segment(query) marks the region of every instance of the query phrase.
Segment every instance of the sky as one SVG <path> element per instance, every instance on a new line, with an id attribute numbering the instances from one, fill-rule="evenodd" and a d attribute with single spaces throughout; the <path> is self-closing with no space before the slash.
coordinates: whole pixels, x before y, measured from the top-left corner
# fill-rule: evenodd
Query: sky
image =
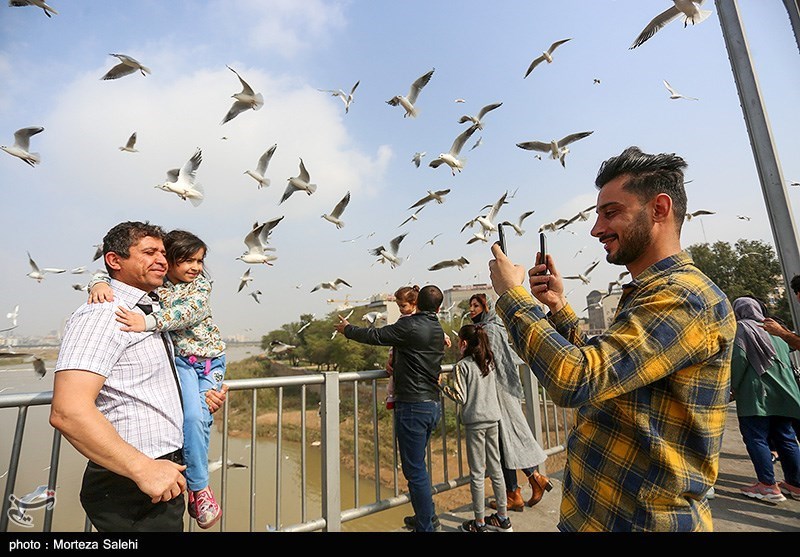
<path id="1" fill-rule="evenodd" d="M 40 8 L 0 7 L 0 144 L 11 145 L 16 129 L 41 125 L 45 131 L 32 137 L 30 150 L 40 153 L 41 163 L 34 168 L 0 151 L 0 183 L 5 234 L 0 244 L 0 330 L 11 323 L 4 315 L 19 305 L 17 337 L 57 332 L 87 296 L 71 286 L 87 284 L 90 275 L 69 273 L 73 268 L 102 269 L 91 257 L 107 231 L 120 221 L 139 220 L 193 232 L 209 245 L 206 266 L 213 280 L 212 313 L 223 335 L 255 338 L 310 313 L 321 319 L 346 299 L 353 302 L 409 284 L 449 286 L 488 282 L 489 243 L 466 243 L 477 229 L 461 228 L 508 192 L 497 219 L 515 221 L 528 210 L 522 237 L 507 229 L 508 256 L 526 268 L 534 264 L 540 226 L 590 208 L 596 201 L 595 177 L 602 162 L 634 144 L 649 153 L 673 152 L 687 160 L 688 211 L 714 211 L 684 224 L 681 245 L 747 239 L 774 244 L 756 168 L 714 2 L 704 2 L 712 15 L 696 26 L 673 21 L 637 49 L 628 49 L 645 24 L 672 4 L 667 0 L 441 1 L 209 0 L 205 1 L 51 0 L 58 14 L 48 18 Z M 800 189 L 787 183 L 800 180 L 800 75 L 797 45 L 783 3 L 741 0 L 739 8 L 791 203 L 796 212 Z M 602 244 L 590 236 L 595 212 L 548 238 L 549 249 L 562 275 L 577 275 L 599 259 L 589 285 L 567 280 L 568 299 L 580 314 L 590 290 L 604 290 L 624 269 L 606 262 Z M 182 167 L 199 147 L 203 158 L 196 175 L 206 194 L 198 207 L 156 187 L 170 169 Z M 464 170 L 454 176 L 447 165 L 428 166 L 466 128 L 458 119 L 501 101 L 463 148 Z M 254 223 L 284 217 L 270 235 L 274 265 L 249 265 L 235 259 L 245 251 L 244 238 Z M 556 140 L 581 130 L 593 133 L 571 145 L 565 164 L 517 147 L 517 142 Z M 220 124 L 242 86 L 230 66 L 264 99 L 264 106 Z M 431 69 L 435 72 L 417 99 L 418 117 L 405 119 L 403 108 L 385 103 Z M 152 70 L 112 80 L 99 79 L 118 61 L 108 53 L 128 54 Z M 297 176 L 301 158 L 318 189 L 310 196 L 300 191 L 279 204 L 289 177 Z M 273 143 L 278 145 L 266 173 L 271 185 L 262 189 L 245 173 Z M 381 262 L 369 251 L 404 233 L 396 268 Z M 409 223 L 410 206 L 432 190 L 451 189 L 443 204 L 430 203 Z M 341 230 L 322 218 L 349 190 L 351 197 Z M 67 269 L 38 282 L 29 278 L 28 251 L 38 266 Z M 528 65 L 555 41 L 570 38 L 525 78 Z M 426 270 L 436 262 L 463 257 L 470 262 L 462 269 Z M 349 90 L 359 81 L 348 114 L 341 99 L 319 90 Z M 315 285 L 339 278 L 352 286 L 311 292 Z M 663 80 L 681 93 L 700 100 L 670 99 Z M 239 293 L 239 278 L 249 267 L 254 280 Z M 137 153 L 119 151 L 134 130 Z M 410 161 L 415 152 L 426 152 L 419 169 Z M 260 289 L 260 303 L 247 293 Z"/>

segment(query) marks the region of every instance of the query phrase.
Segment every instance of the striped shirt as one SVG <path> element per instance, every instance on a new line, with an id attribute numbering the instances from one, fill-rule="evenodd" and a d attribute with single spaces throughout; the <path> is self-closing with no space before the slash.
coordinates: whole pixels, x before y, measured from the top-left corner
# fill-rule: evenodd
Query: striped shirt
<path id="1" fill-rule="evenodd" d="M 712 531 L 711 511 L 703 495 L 716 481 L 730 386 L 731 360 L 736 328 L 735 317 L 726 295 L 695 267 L 689 255 L 684 251 L 655 263 L 624 287 L 613 324 L 603 333 L 588 339 L 579 329 L 577 317 L 569 304 L 548 319 L 524 287 L 518 286 L 500 296 L 496 306 L 511 335 L 514 344 L 557 406 L 577 408 L 576 421 L 567 441 L 567 460 L 558 529 L 564 531 Z"/>
<path id="2" fill-rule="evenodd" d="M 112 279 L 110 284 L 115 294 L 115 301 L 99 304 L 85 304 L 77 309 L 67 322 L 55 370 L 82 370 L 103 376 L 105 380 L 95 402 L 98 409 L 113 426 L 122 439 L 147 456 L 154 459 L 183 447 L 183 413 L 178 386 L 171 365 L 172 354 L 168 354 L 160 332 L 122 332 L 114 312 L 120 304 L 133 310 L 139 302 L 153 303 L 144 291 Z"/>

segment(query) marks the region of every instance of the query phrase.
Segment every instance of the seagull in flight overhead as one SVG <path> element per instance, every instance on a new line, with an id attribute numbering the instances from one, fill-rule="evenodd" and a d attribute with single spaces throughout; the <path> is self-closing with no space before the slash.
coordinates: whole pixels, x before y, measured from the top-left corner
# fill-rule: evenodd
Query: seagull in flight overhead
<path id="1" fill-rule="evenodd" d="M 541 225 L 538 231 L 540 233 L 546 231 L 555 232 L 564 228 L 564 225 L 568 223 L 568 219 L 560 218 L 553 222 Z"/>
<path id="2" fill-rule="evenodd" d="M 443 190 L 436 190 L 438 191 L 427 190 L 427 195 L 417 201 L 408 208 L 409 210 L 417 207 L 421 207 L 431 201 L 435 200 L 438 204 L 442 204 L 445 200 L 445 196 L 452 190 L 448 189 Z"/>
<path id="3" fill-rule="evenodd" d="M 19 158 L 24 162 L 32 167 L 41 162 L 40 154 L 29 152 L 29 147 L 30 137 L 43 131 L 44 127 L 34 127 L 19 128 L 14 134 L 14 145 L 10 147 L 2 145 L 0 145 L 0 149 L 15 157 Z"/>
<path id="4" fill-rule="evenodd" d="M 436 238 L 437 238 L 443 234 L 441 233 L 437 233 L 431 238 L 423 244 L 423 247 L 428 244 L 433 245 L 434 245 Z"/>
<path id="5" fill-rule="evenodd" d="M 610 296 L 612 292 L 614 286 L 622 286 L 622 280 L 631 273 L 628 271 L 624 271 L 619 274 L 617 280 L 609 282 L 607 292 L 603 295 L 601 299 Z"/>
<path id="6" fill-rule="evenodd" d="M 424 205 L 418 208 L 414 213 L 407 218 L 399 225 L 398 224 L 398 228 L 403 226 L 405 224 L 412 220 L 418 220 L 418 215 L 424 207 Z"/>
<path id="7" fill-rule="evenodd" d="M 291 350 L 296 348 L 296 345 L 291 345 L 275 339 L 270 342 L 270 349 L 272 353 L 277 354 L 283 353 Z"/>
<path id="8" fill-rule="evenodd" d="M 52 17 L 51 14 L 58 15 L 58 12 L 50 6 L 46 4 L 44 0 L 9 0 L 9 7 L 21 7 L 32 6 L 41 8 L 44 12 L 47 17 Z"/>
<path id="9" fill-rule="evenodd" d="M 260 304 L 260 300 L 259 300 L 258 296 L 262 295 L 262 292 L 260 290 L 256 290 L 254 291 L 249 293 L 248 295 L 252 296 L 256 302 Z"/>
<path id="10" fill-rule="evenodd" d="M 196 207 L 201 204 L 204 198 L 204 190 L 201 184 L 195 182 L 197 170 L 202 161 L 202 153 L 199 147 L 194 154 L 176 174 L 176 168 L 167 172 L 167 181 L 154 187 L 165 191 L 174 193 L 183 200 L 189 200 L 192 205 Z"/>
<path id="11" fill-rule="evenodd" d="M 127 141 L 126 145 L 119 147 L 120 152 L 121 151 L 134 153 L 139 151 L 135 149 L 135 145 L 137 138 L 137 133 L 134 131 Z"/>
<path id="12" fill-rule="evenodd" d="M 412 158 L 412 162 L 414 163 L 416 167 L 419 167 L 421 163 L 421 158 L 425 156 L 427 152 L 416 152 Z"/>
<path id="13" fill-rule="evenodd" d="M 310 196 L 316 191 L 317 185 L 313 183 L 310 183 L 310 176 L 303 162 L 302 158 L 300 158 L 299 167 L 299 172 L 298 176 L 289 178 L 287 186 L 279 202 L 281 204 L 288 199 L 291 195 L 297 191 L 305 191 Z"/>
<path id="14" fill-rule="evenodd" d="M 247 170 L 243 173 L 252 177 L 258 184 L 258 189 L 270 186 L 270 180 L 265 177 L 266 170 L 278 144 L 274 144 L 264 152 L 259 159 L 255 171 Z"/>
<path id="15" fill-rule="evenodd" d="M 591 280 L 588 275 L 594 270 L 599 263 L 599 260 L 592 263 L 584 272 L 577 275 L 565 276 L 562 278 L 567 279 L 576 279 L 581 280 L 583 284 L 588 285 Z"/>
<path id="16" fill-rule="evenodd" d="M 527 150 L 532 150 L 550 154 L 550 158 L 554 160 L 559 159 L 563 167 L 565 167 L 565 155 L 569 152 L 568 145 L 576 141 L 587 137 L 593 133 L 593 131 L 584 131 L 570 134 L 557 141 L 552 139 L 550 142 L 532 141 L 518 143 L 517 147 Z"/>
<path id="17" fill-rule="evenodd" d="M 508 192 L 505 192 L 492 206 L 489 212 L 485 215 L 479 216 L 475 219 L 482 227 L 484 233 L 488 233 L 497 230 L 497 226 L 494 222 L 500 209 L 505 202 Z"/>
<path id="18" fill-rule="evenodd" d="M 18 327 L 17 326 L 17 321 L 18 317 L 19 305 L 16 305 L 13 311 L 6 314 L 6 318 L 12 320 L 12 328 Z"/>
<path id="19" fill-rule="evenodd" d="M 515 230 L 515 232 L 518 236 L 522 236 L 525 231 L 522 227 L 522 224 L 524 220 L 535 212 L 534 210 L 524 212 L 520 215 L 516 224 L 509 221 L 505 221 L 500 224 L 509 226 Z"/>
<path id="20" fill-rule="evenodd" d="M 248 83 L 244 81 L 238 73 L 229 66 L 225 66 L 229 69 L 237 76 L 242 86 L 242 91 L 231 96 L 235 99 L 228 112 L 221 122 L 221 125 L 231 120 L 247 109 L 258 110 L 264 105 L 263 97 L 261 93 L 255 93 Z"/>
<path id="21" fill-rule="evenodd" d="M 693 218 L 706 215 L 712 215 L 716 213 L 711 211 L 705 210 L 698 210 L 691 213 L 686 212 L 685 217 L 686 221 L 691 221 Z"/>
<path id="22" fill-rule="evenodd" d="M 482 130 L 483 128 L 483 123 L 482 119 L 487 113 L 495 109 L 500 107 L 504 103 L 500 102 L 487 105 L 482 108 L 476 116 L 463 115 L 459 120 L 459 124 L 460 123 L 472 122 L 473 125 L 477 126 L 477 129 Z"/>
<path id="23" fill-rule="evenodd" d="M 341 278 L 338 278 L 333 281 L 323 282 L 317 285 L 312 288 L 311 293 L 322 289 L 334 290 L 335 291 L 339 290 L 339 285 L 343 285 L 351 288 L 351 285 Z"/>
<path id="24" fill-rule="evenodd" d="M 407 234 L 408 233 L 404 233 L 391 240 L 389 246 L 389 250 L 382 245 L 369 251 L 370 254 L 379 257 L 378 261 L 382 263 L 389 262 L 392 268 L 394 268 L 402 263 L 402 259 L 397 256 L 400 244 Z"/>
<path id="25" fill-rule="evenodd" d="M 433 271 L 452 267 L 456 267 L 459 269 L 463 269 L 464 266 L 469 264 L 469 261 L 463 256 L 459 258 L 451 260 L 444 260 L 437 263 L 433 265 L 428 268 L 429 271 Z"/>
<path id="26" fill-rule="evenodd" d="M 117 58 L 120 62 L 109 70 L 101 78 L 101 80 L 112 80 L 135 73 L 138 69 L 144 77 L 151 72 L 150 69 L 144 66 L 139 62 L 133 58 L 124 54 L 109 53 L 109 55 Z"/>
<path id="27" fill-rule="evenodd" d="M 329 93 L 333 96 L 340 97 L 344 103 L 345 107 L 345 113 L 347 114 L 349 111 L 349 106 L 353 101 L 353 97 L 354 93 L 360 82 L 361 81 L 357 81 L 353 86 L 347 95 L 342 89 L 334 90 L 328 90 L 318 89 L 318 91 Z"/>
<path id="28" fill-rule="evenodd" d="M 368 322 L 371 326 L 375 326 L 376 322 L 382 319 L 386 319 L 386 312 L 371 311 L 362 316 L 362 320 Z"/>
<path id="29" fill-rule="evenodd" d="M 563 222 L 556 228 L 559 230 L 563 229 L 567 226 L 577 221 L 587 221 L 590 215 L 590 211 L 594 210 L 596 207 L 596 205 L 592 205 L 586 209 L 577 213 L 577 214 L 572 217 L 564 222 Z"/>
<path id="30" fill-rule="evenodd" d="M 438 157 L 429 163 L 430 167 L 436 168 L 442 164 L 447 164 L 451 169 L 451 174 L 455 177 L 456 171 L 461 172 L 465 164 L 465 160 L 459 159 L 458 157 L 461 150 L 468 139 L 479 128 L 474 124 L 457 136 L 448 153 L 440 153 Z"/>
<path id="31" fill-rule="evenodd" d="M 31 272 L 26 275 L 40 283 L 45 277 L 45 273 L 51 273 L 56 274 L 65 273 L 67 269 L 45 268 L 40 269 L 34 261 L 28 251 L 29 263 L 31 268 Z"/>
<path id="32" fill-rule="evenodd" d="M 404 117 L 410 117 L 414 118 L 418 115 L 418 111 L 414 105 L 421 91 L 429 82 L 435 70 L 435 68 L 413 81 L 407 96 L 397 95 L 385 102 L 392 106 L 401 106 L 405 109 Z"/>
<path id="33" fill-rule="evenodd" d="M 750 221 L 752 217 L 748 216 L 742 215 L 737 215 L 737 219 L 741 220 Z"/>
<path id="34" fill-rule="evenodd" d="M 350 201 L 350 192 L 348 191 L 343 198 L 339 201 L 330 214 L 324 214 L 320 217 L 336 225 L 336 228 L 339 229 L 343 227 L 345 223 L 340 218 Z"/>
<path id="35" fill-rule="evenodd" d="M 246 236 L 244 242 L 248 250 L 242 255 L 235 258 L 249 264 L 264 264 L 271 265 L 271 261 L 278 258 L 265 252 L 270 251 L 275 251 L 275 249 L 267 246 L 270 233 L 284 217 L 280 216 L 260 225 L 256 224 Z"/>
<path id="36" fill-rule="evenodd" d="M 254 279 L 250 275 L 251 270 L 249 267 L 245 272 L 240 278 L 240 283 L 237 292 L 241 292 L 244 287 L 250 282 Z"/>
<path id="37" fill-rule="evenodd" d="M 662 81 L 670 94 L 670 99 L 678 99 L 695 100 L 699 100 L 698 98 L 685 96 L 679 93 L 671 87 L 669 83 L 665 80 Z"/>
<path id="38" fill-rule="evenodd" d="M 674 5 L 658 15 L 649 22 L 628 49 L 633 49 L 640 46 L 650 38 L 658 31 L 672 21 L 682 16 L 684 23 L 684 29 L 690 23 L 695 25 L 705 20 L 712 12 L 708 10 L 703 10 L 699 9 L 704 0 L 673 0 Z"/>
<path id="39" fill-rule="evenodd" d="M 571 40 L 571 38 L 567 38 L 555 42 L 551 44 L 549 48 L 538 57 L 532 61 L 527 70 L 525 74 L 524 78 L 527 78 L 530 73 L 540 64 L 545 61 L 548 63 L 552 63 L 553 60 L 552 55 L 555 49 L 561 45 Z"/>

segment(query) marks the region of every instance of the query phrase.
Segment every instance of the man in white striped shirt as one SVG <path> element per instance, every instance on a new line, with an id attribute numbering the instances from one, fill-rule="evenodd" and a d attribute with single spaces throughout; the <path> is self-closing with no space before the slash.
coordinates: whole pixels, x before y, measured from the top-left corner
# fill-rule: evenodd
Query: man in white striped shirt
<path id="1" fill-rule="evenodd" d="M 124 222 L 111 229 L 103 240 L 104 258 L 115 295 L 114 303 L 85 304 L 76 310 L 67 323 L 56 367 L 50 421 L 88 461 L 81 490 L 81 504 L 97 531 L 182 531 L 186 483 L 183 473 L 183 414 L 179 384 L 174 369 L 170 340 L 158 332 L 122 332 L 114 311 L 121 305 L 148 313 L 159 306 L 148 294 L 163 283 L 167 269 L 162 228 L 148 223 Z"/>

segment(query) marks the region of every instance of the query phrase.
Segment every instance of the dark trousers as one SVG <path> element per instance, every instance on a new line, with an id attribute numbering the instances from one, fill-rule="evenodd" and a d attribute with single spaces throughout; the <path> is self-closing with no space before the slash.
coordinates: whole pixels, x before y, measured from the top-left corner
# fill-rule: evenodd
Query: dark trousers
<path id="1" fill-rule="evenodd" d="M 515 491 L 519 486 L 517 478 L 517 470 L 506 468 L 503 453 L 502 439 L 499 443 L 500 449 L 500 459 L 506 490 L 507 491 Z M 523 468 L 522 471 L 528 478 L 536 470 L 538 470 L 538 466 L 531 468 Z"/>
<path id="2" fill-rule="evenodd" d="M 185 503 L 183 494 L 166 502 L 152 503 L 149 496 L 142 492 L 133 480 L 112 472 L 90 461 L 85 469 L 80 495 L 80 501 L 91 523 L 98 532 L 183 532 Z M 182 460 L 179 450 L 164 457 L 174 461 Z"/>

